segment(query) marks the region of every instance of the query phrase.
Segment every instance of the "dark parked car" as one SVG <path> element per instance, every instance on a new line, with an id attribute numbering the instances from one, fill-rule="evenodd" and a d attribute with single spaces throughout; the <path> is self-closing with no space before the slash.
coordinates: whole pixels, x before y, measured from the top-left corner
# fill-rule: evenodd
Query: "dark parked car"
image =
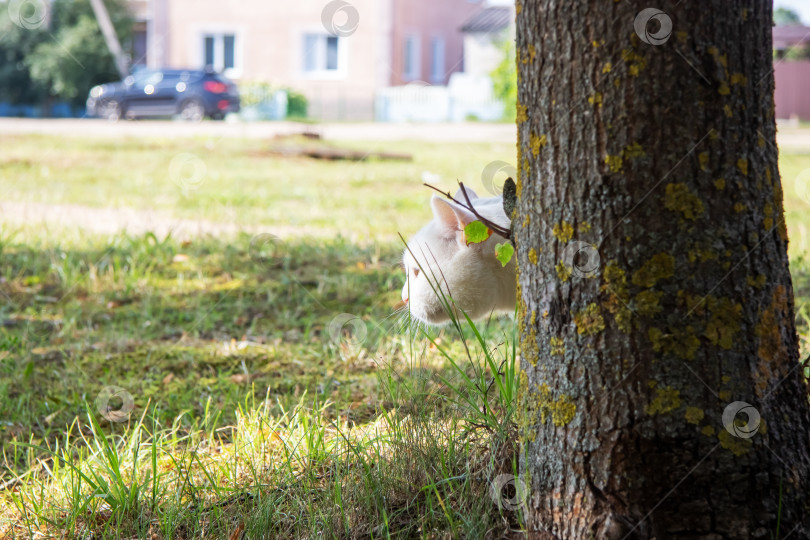
<path id="1" fill-rule="evenodd" d="M 124 81 L 105 84 L 93 87 L 87 100 L 87 115 L 117 120 L 122 117 L 129 118 L 179 115 L 183 119 L 191 121 L 199 121 L 207 116 L 213 119 L 221 119 L 229 112 L 238 112 L 240 108 L 240 98 L 235 84 L 217 73 L 206 70 L 151 70 L 143 69 L 129 76 Z"/>

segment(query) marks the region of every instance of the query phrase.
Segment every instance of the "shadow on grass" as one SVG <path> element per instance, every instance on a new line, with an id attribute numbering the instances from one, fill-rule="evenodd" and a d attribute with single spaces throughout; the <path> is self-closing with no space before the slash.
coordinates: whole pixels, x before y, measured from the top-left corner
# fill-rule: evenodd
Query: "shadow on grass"
<path id="1" fill-rule="evenodd" d="M 357 246 L 340 239 L 324 242 L 259 242 L 245 235 L 227 242 L 209 237 L 186 245 L 148 235 L 139 237 L 120 236 L 82 250 L 15 244 L 10 238 L 0 239 L 0 357 L 0 392 L 9 397 L 0 404 L 0 442 L 6 447 L 4 485 L 15 486 L 6 496 L 15 534 L 36 530 L 74 534 L 93 531 L 103 537 L 115 533 L 157 537 L 225 536 L 240 528 L 253 538 L 328 532 L 334 537 L 427 536 L 442 532 L 465 536 L 517 526 L 517 514 L 493 504 L 488 478 L 514 467 L 515 438 L 507 407 L 483 381 L 492 372 L 464 360 L 460 338 L 441 332 L 416 337 L 403 334 L 393 311 L 401 284 L 398 246 Z M 119 424 L 100 415 L 95 400 L 103 389 L 115 386 L 132 397 L 132 408 Z M 493 398 L 497 405 L 483 408 L 502 417 L 490 427 L 475 426 L 469 409 Z M 493 348 L 503 344 L 509 323 L 493 323 L 487 329 Z M 462 371 L 442 359 L 457 354 Z M 155 455 L 136 452 L 142 447 Z"/>

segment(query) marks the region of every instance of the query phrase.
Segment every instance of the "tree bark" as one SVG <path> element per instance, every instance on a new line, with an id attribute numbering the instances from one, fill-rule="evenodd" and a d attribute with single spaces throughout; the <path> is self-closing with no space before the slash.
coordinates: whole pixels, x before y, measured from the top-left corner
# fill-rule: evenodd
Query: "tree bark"
<path id="1" fill-rule="evenodd" d="M 532 538 L 743 538 L 810 537 L 810 412 L 798 347 L 775 136 L 770 0 L 661 1 L 660 12 L 641 12 L 649 5 L 636 2 L 517 0 L 518 110 L 518 207 L 513 226 L 517 245 L 522 363 L 521 469 L 529 489 L 526 524 Z"/>

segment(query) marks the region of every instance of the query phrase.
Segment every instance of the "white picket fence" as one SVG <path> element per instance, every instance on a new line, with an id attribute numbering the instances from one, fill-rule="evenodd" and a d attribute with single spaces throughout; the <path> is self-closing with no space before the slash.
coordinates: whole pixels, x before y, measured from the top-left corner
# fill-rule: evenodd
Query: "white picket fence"
<path id="1" fill-rule="evenodd" d="M 451 76 L 448 86 L 433 86 L 418 81 L 404 86 L 383 88 L 377 92 L 375 102 L 375 116 L 378 121 L 393 122 L 459 122 L 472 119 L 484 121 L 496 121 L 502 119 L 505 107 L 493 94 L 491 78 L 458 73 Z"/>

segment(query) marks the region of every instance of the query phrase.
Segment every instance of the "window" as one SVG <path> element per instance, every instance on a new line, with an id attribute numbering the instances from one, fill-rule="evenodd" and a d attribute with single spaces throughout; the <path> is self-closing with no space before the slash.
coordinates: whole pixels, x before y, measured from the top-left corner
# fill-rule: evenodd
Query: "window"
<path id="1" fill-rule="evenodd" d="M 224 54 L 223 65 L 224 69 L 234 69 L 234 60 L 235 50 L 234 46 L 235 42 L 235 37 L 232 35 L 223 35 L 223 42 Z"/>
<path id="2" fill-rule="evenodd" d="M 343 43 L 340 37 L 324 34 L 304 33 L 303 46 L 303 68 L 304 72 L 311 75 L 316 74 L 333 74 L 343 70 L 343 64 L 342 55 Z"/>
<path id="3" fill-rule="evenodd" d="M 147 34 L 146 30 L 136 30 L 133 31 L 132 42 L 132 50 L 131 55 L 133 59 L 132 66 L 143 66 L 147 65 L 147 52 L 148 48 L 147 39 Z"/>
<path id="4" fill-rule="evenodd" d="M 237 55 L 237 40 L 236 35 L 231 33 L 225 34 L 207 33 L 203 35 L 203 58 L 205 66 L 209 66 L 218 71 L 233 75 L 234 71 L 238 70 L 239 66 Z"/>
<path id="5" fill-rule="evenodd" d="M 403 54 L 403 76 L 405 79 L 414 80 L 419 78 L 421 71 L 419 59 L 419 39 L 417 35 L 407 36 L 405 40 Z"/>
<path id="6" fill-rule="evenodd" d="M 126 78 L 131 80 L 133 85 L 140 86 L 144 86 L 149 84 L 154 85 L 160 83 L 163 79 L 163 73 L 159 71 L 155 71 L 144 69 L 134 72 L 134 75 Z"/>
<path id="7" fill-rule="evenodd" d="M 431 79 L 433 83 L 443 83 L 445 76 L 445 43 L 443 37 L 434 37 L 431 44 Z"/>
<path id="8" fill-rule="evenodd" d="M 205 58 L 204 62 L 205 66 L 214 66 L 215 61 L 214 56 L 214 46 L 215 40 L 213 36 L 205 36 Z"/>

